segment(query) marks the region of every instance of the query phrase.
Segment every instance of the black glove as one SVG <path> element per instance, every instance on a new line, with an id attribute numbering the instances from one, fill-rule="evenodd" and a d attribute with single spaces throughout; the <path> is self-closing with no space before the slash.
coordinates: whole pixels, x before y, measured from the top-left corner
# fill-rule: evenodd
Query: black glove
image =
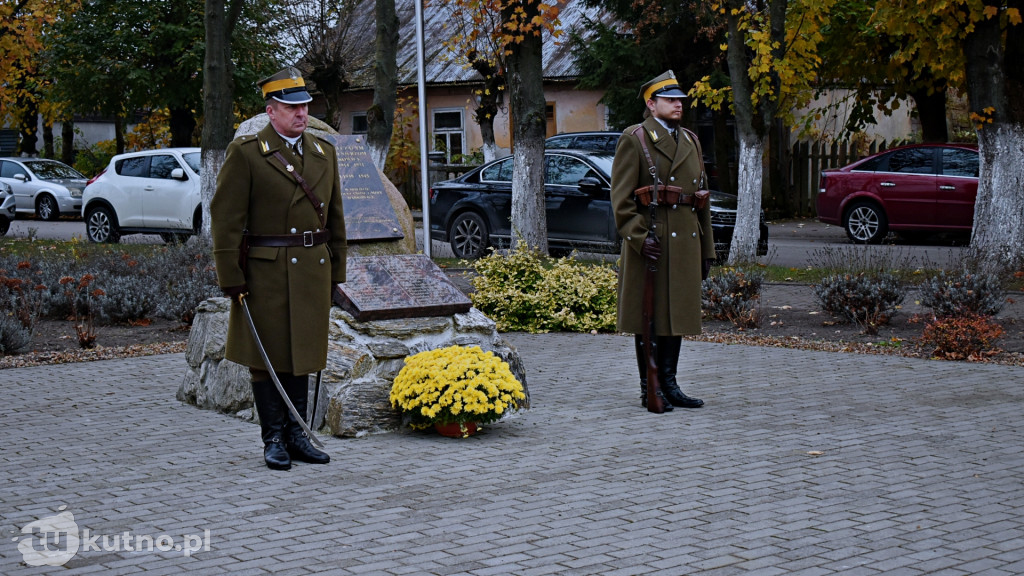
<path id="1" fill-rule="evenodd" d="M 661 254 L 661 249 L 659 241 L 656 237 L 649 235 L 645 239 L 642 245 L 640 252 L 644 257 L 653 260 L 659 259 Z"/>
<path id="2" fill-rule="evenodd" d="M 702 263 L 702 281 L 707 279 L 709 275 L 710 270 L 714 262 L 714 259 L 704 259 Z"/>
<path id="3" fill-rule="evenodd" d="M 223 287 L 222 290 L 223 295 L 227 297 L 233 299 L 237 299 L 241 295 L 248 294 L 248 289 L 246 284 L 244 284 L 239 286 Z"/>

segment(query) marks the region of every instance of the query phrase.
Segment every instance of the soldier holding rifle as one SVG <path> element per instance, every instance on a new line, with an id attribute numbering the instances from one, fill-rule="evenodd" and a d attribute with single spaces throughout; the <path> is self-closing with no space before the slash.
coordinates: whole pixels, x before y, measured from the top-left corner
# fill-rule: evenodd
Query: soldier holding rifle
<path id="1" fill-rule="evenodd" d="M 289 68 L 259 82 L 271 123 L 256 135 L 240 137 L 229 144 L 210 207 L 212 235 L 219 286 L 232 300 L 225 358 L 250 368 L 255 408 L 260 419 L 265 463 L 271 469 L 288 470 L 293 460 L 322 464 L 329 462 L 329 456 L 312 445 L 319 443 L 306 424 L 309 374 L 322 370 L 326 363 L 329 315 L 334 284 L 344 282 L 347 248 L 337 156 L 333 145 L 305 132 L 308 119 L 308 104 L 312 99 L 298 70 Z"/>
<path id="2" fill-rule="evenodd" d="M 623 240 L 619 280 L 617 328 L 635 334 L 637 360 L 641 378 L 641 404 L 653 412 L 671 411 L 673 407 L 700 408 L 705 402 L 682 393 L 677 382 L 677 370 L 682 336 L 699 334 L 701 330 L 701 280 L 706 277 L 715 256 L 702 156 L 696 134 L 680 126 L 685 95 L 670 70 L 643 85 L 640 96 L 647 108 L 644 122 L 626 129 L 619 141 L 613 162 L 611 194 L 617 228 Z"/>

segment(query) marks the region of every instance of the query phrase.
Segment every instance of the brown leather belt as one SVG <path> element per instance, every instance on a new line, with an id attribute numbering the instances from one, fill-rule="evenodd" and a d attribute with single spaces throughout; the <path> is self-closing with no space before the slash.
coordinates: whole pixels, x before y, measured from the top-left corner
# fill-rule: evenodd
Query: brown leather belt
<path id="1" fill-rule="evenodd" d="M 248 246 L 281 247 L 310 247 L 328 242 L 331 238 L 331 234 L 329 229 L 318 231 L 308 231 L 301 233 L 276 235 L 250 234 L 246 235 Z"/>

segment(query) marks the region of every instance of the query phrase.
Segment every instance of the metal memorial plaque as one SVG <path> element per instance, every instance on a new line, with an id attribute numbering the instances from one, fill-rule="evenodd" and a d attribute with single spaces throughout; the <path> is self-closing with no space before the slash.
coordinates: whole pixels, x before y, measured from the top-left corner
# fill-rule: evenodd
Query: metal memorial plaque
<path id="1" fill-rule="evenodd" d="M 436 316 L 445 316 L 469 311 L 472 303 L 467 296 L 449 280 L 443 271 L 425 254 L 354 257 L 347 260 L 347 282 L 337 285 L 333 295 L 333 302 L 359 321 Z"/>
<path id="2" fill-rule="evenodd" d="M 405 238 L 401 226 L 386 192 L 378 171 L 370 158 L 364 135 L 330 135 L 326 137 L 336 146 L 347 237 L 348 242 L 354 243 Z"/>

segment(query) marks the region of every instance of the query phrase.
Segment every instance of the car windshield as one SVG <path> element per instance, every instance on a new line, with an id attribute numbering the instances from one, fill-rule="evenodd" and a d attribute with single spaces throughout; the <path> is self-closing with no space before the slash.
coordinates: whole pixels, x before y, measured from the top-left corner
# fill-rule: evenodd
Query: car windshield
<path id="1" fill-rule="evenodd" d="M 25 163 L 34 174 L 41 179 L 45 180 L 62 179 L 85 179 L 83 175 L 67 165 L 58 162 L 48 161 L 26 161 Z"/>
<path id="2" fill-rule="evenodd" d="M 200 171 L 201 161 L 201 156 L 200 152 L 192 152 L 183 154 L 183 158 L 188 165 L 197 175 L 202 173 Z"/>

